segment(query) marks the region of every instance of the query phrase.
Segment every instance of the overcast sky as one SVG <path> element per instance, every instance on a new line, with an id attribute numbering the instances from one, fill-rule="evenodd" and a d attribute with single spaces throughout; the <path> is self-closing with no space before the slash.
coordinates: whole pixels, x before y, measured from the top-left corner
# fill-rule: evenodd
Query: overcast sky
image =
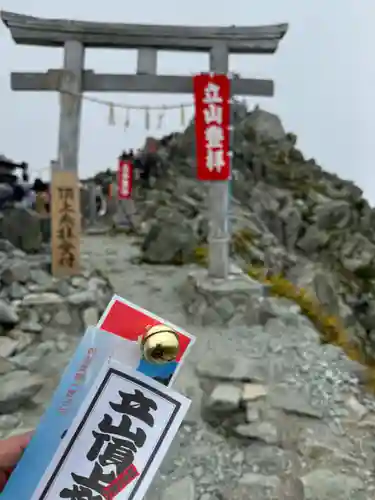
<path id="1" fill-rule="evenodd" d="M 248 99 L 252 106 L 256 103 L 280 115 L 287 130 L 295 132 L 299 138 L 299 146 L 308 157 L 314 157 L 323 167 L 358 183 L 371 201 L 375 201 L 374 159 L 375 75 L 375 2 L 368 0 L 324 0 L 304 1 L 292 0 L 232 1 L 194 0 L 179 2 L 169 0 L 125 2 L 110 0 L 101 2 L 34 0 L 2 0 L 1 9 L 37 16 L 119 22 L 182 24 L 251 25 L 288 22 L 291 28 L 274 56 L 232 56 L 230 69 L 248 77 L 274 78 L 276 86 L 275 98 L 266 99 Z M 17 161 L 28 161 L 35 176 L 56 157 L 58 126 L 58 101 L 56 93 L 15 93 L 10 90 L 10 71 L 41 71 L 59 67 L 62 62 L 62 50 L 55 49 L 15 46 L 4 26 L 0 26 L 0 99 L 1 105 L 0 152 Z M 116 165 L 116 158 L 123 148 L 139 148 L 148 134 L 163 134 L 182 129 L 178 110 L 167 113 L 162 131 L 157 130 L 156 112 L 149 133 L 144 128 L 144 115 L 138 111 L 131 114 L 131 129 L 124 131 L 125 113 L 121 110 L 116 113 L 116 126 L 108 127 L 108 108 L 85 101 L 81 129 L 80 174 L 84 176 Z M 86 68 L 100 72 L 127 73 L 136 71 L 136 51 L 102 50 L 87 50 Z M 199 54 L 160 53 L 158 71 L 165 74 L 191 74 L 208 69 L 208 56 Z M 192 101 L 191 96 L 131 94 L 100 94 L 105 100 L 136 105 L 161 105 Z"/>

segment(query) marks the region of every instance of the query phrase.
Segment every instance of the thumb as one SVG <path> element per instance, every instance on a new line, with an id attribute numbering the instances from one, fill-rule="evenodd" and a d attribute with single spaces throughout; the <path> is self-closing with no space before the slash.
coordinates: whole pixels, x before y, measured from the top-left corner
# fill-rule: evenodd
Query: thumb
<path id="1" fill-rule="evenodd" d="M 28 432 L 17 436 L 13 436 L 4 440 L 0 440 L 0 470 L 11 468 L 15 466 L 21 457 L 25 449 L 29 443 L 32 436 L 32 432 Z"/>
<path id="2" fill-rule="evenodd" d="M 7 480 L 7 475 L 4 471 L 0 470 L 0 493 L 2 492 L 6 484 Z"/>

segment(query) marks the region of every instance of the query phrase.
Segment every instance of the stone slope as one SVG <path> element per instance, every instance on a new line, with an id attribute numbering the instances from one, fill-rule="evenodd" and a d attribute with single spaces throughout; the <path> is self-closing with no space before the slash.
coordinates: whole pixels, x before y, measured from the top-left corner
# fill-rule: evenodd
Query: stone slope
<path id="1" fill-rule="evenodd" d="M 100 315 L 104 310 L 113 293 L 113 288 L 105 277 L 98 271 L 85 267 L 81 275 L 68 279 L 54 279 L 50 273 L 51 257 L 46 254 L 28 255 L 21 250 L 14 247 L 9 241 L 0 239 L 0 436 L 3 430 L 4 424 L 16 427 L 17 423 L 12 416 L 14 411 L 31 409 L 34 416 L 39 416 L 48 397 L 74 350 L 77 340 L 87 326 L 96 324 Z"/>
<path id="2" fill-rule="evenodd" d="M 298 500 L 317 500 L 334 498 L 341 500 L 371 500 L 375 490 L 373 470 L 373 435 L 375 412 L 374 397 L 363 391 L 365 372 L 358 364 L 347 359 L 341 350 L 331 345 L 319 345 L 319 336 L 313 325 L 292 302 L 275 297 L 266 297 L 263 284 L 254 283 L 253 297 L 254 307 L 261 309 L 261 314 L 253 319 L 253 324 L 199 325 L 192 322 L 192 316 L 185 314 L 184 295 L 175 293 L 183 288 L 189 274 L 201 271 L 197 265 L 182 266 L 138 264 L 137 258 L 140 252 L 131 239 L 120 236 L 102 241 L 100 236 L 85 241 L 85 251 L 90 250 L 92 263 L 108 272 L 117 292 L 132 301 L 165 317 L 196 335 L 197 340 L 178 377 L 174 388 L 192 398 L 192 406 L 177 438 L 147 496 L 147 500 L 169 500 L 176 497 L 185 500 L 263 500 L 288 498 Z M 281 496 L 280 488 L 286 494 L 286 484 L 303 484 L 305 496 Z M 289 462 L 295 464 L 290 471 Z"/>
<path id="3" fill-rule="evenodd" d="M 339 318 L 346 330 L 348 342 L 356 344 L 370 362 L 373 357 L 375 340 L 375 211 L 363 197 L 360 189 L 352 183 L 325 171 L 312 159 L 306 159 L 296 146 L 296 136 L 285 132 L 279 118 L 258 108 L 249 113 L 240 103 L 235 107 L 234 159 L 234 180 L 231 185 L 232 195 L 231 215 L 232 239 L 232 258 L 245 270 L 266 271 L 268 276 L 283 276 L 287 281 L 307 290 L 323 307 L 327 315 Z M 158 152 L 163 164 L 163 177 L 156 180 L 154 187 L 149 193 L 135 189 L 138 215 L 143 223 L 144 238 L 142 246 L 144 261 L 157 264 L 193 262 L 205 257 L 208 231 L 207 196 L 207 185 L 194 179 L 194 129 L 192 123 L 184 133 L 171 135 Z"/>

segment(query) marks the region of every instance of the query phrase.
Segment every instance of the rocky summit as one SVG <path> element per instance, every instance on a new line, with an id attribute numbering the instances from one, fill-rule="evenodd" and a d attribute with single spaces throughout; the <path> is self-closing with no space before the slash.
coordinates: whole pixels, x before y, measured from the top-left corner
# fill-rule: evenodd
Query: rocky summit
<path id="1" fill-rule="evenodd" d="M 233 261 L 256 279 L 267 277 L 273 291 L 290 298 L 291 290 L 281 290 L 281 278 L 297 288 L 304 291 L 321 306 L 322 311 L 340 323 L 336 330 L 345 331 L 345 341 L 348 351 L 361 351 L 361 358 L 371 365 L 375 351 L 375 211 L 363 197 L 360 189 L 351 182 L 323 170 L 314 159 L 306 159 L 296 145 L 297 136 L 285 132 L 281 120 L 276 116 L 257 108 L 250 112 L 238 102 L 234 108 L 233 181 L 231 185 L 231 248 Z M 144 222 L 145 237 L 142 246 L 142 257 L 144 262 L 159 264 L 181 264 L 205 259 L 207 252 L 208 224 L 207 183 L 196 182 L 194 167 L 194 123 L 184 133 L 171 136 L 159 153 L 163 166 L 164 175 L 156 181 L 155 188 L 137 202 L 139 216 Z M 343 334 L 331 330 L 328 341 L 343 342 Z"/>
<path id="2" fill-rule="evenodd" d="M 188 330 L 198 338 L 175 382 L 175 388 L 193 400 L 190 410 L 145 499 L 150 500 L 372 500 L 375 496 L 375 405 L 374 386 L 375 236 L 372 221 L 375 213 L 356 186 L 322 170 L 313 159 L 306 160 L 296 146 L 296 136 L 286 133 L 279 118 L 258 108 L 250 112 L 239 102 L 234 107 L 234 178 L 231 184 L 231 281 L 211 282 L 206 273 L 208 230 L 207 185 L 194 179 L 194 123 L 185 132 L 164 138 L 159 149 L 160 173 L 148 191 L 135 184 L 136 234 L 87 234 L 82 237 L 83 274 L 67 280 L 54 280 L 50 274 L 48 253 L 25 254 L 6 240 L 0 240 L 0 357 L 0 434 L 5 437 L 36 425 L 86 324 L 94 324 L 112 291 Z"/>

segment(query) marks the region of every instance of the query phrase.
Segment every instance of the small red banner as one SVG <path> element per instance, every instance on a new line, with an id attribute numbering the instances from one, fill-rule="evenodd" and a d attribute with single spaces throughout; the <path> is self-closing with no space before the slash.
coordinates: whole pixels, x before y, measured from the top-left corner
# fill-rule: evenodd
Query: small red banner
<path id="1" fill-rule="evenodd" d="M 194 76 L 195 118 L 197 177 L 200 181 L 219 181 L 228 180 L 230 176 L 229 136 L 230 114 L 230 80 L 225 74 L 201 74 Z"/>
<path id="2" fill-rule="evenodd" d="M 127 199 L 131 197 L 133 184 L 133 165 L 131 161 L 125 160 L 121 160 L 119 161 L 117 181 L 118 179 L 118 199 Z"/>

